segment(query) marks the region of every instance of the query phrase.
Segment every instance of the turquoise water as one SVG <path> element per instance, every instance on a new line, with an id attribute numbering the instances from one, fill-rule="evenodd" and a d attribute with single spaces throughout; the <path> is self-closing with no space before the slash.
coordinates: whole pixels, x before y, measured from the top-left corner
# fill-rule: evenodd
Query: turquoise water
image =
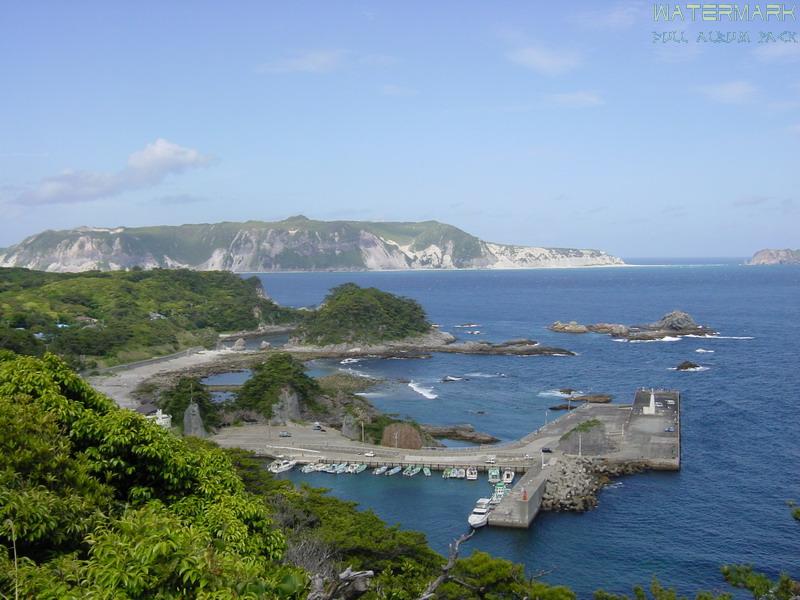
<path id="1" fill-rule="evenodd" d="M 418 299 L 434 322 L 465 339 L 501 340 L 524 336 L 577 351 L 576 357 L 517 357 L 440 355 L 418 360 L 368 360 L 342 366 L 335 361 L 315 363 L 315 372 L 349 368 L 388 380 L 369 397 L 380 409 L 432 424 L 469 423 L 504 440 L 516 438 L 541 425 L 548 416 L 547 407 L 560 402 L 551 392 L 562 387 L 613 394 L 616 401 L 629 402 L 636 387 L 668 387 L 683 391 L 683 467 L 680 473 L 653 473 L 627 477 L 601 493 L 598 509 L 582 514 L 542 514 L 528 531 L 484 528 L 468 545 L 525 564 L 529 572 L 550 571 L 544 580 L 571 585 L 584 598 L 598 587 L 623 593 L 657 575 L 662 582 L 688 593 L 700 588 L 725 589 L 718 566 L 732 562 L 748 562 L 775 576 L 783 569 L 800 578 L 800 526 L 791 519 L 785 500 L 800 499 L 800 450 L 798 446 L 800 383 L 797 355 L 800 326 L 800 267 L 748 268 L 725 264 L 617 269 L 362 273 L 262 274 L 267 292 L 283 305 L 302 306 L 319 304 L 330 287 L 349 280 Z M 416 478 L 341 477 L 292 474 L 291 478 L 330 488 L 335 495 L 356 501 L 388 521 L 425 532 L 433 547 L 441 551 L 466 528 L 466 517 L 476 498 L 485 493 L 486 483 Z M 554 334 L 545 328 L 553 321 L 650 323 L 674 308 L 688 311 L 697 321 L 721 331 L 718 339 L 685 338 L 676 342 L 619 343 L 606 336 Z M 708 367 L 707 371 L 686 373 L 669 370 L 685 359 Z M 479 323 L 482 336 L 470 336 L 453 326 L 467 322 Z M 466 376 L 468 380 L 442 384 L 444 375 Z M 428 398 L 408 386 L 408 379 L 425 392 Z"/>

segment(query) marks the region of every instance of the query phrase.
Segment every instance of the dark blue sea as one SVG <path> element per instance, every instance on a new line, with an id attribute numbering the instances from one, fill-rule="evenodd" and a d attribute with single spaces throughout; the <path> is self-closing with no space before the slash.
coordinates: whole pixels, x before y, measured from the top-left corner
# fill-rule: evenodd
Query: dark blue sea
<path id="1" fill-rule="evenodd" d="M 517 438 L 556 416 L 547 408 L 562 401 L 553 392 L 563 387 L 613 394 L 617 402 L 630 402 L 638 386 L 676 388 L 682 391 L 683 468 L 679 473 L 652 473 L 627 477 L 601 493 L 599 507 L 585 514 L 543 513 L 528 531 L 484 528 L 468 544 L 469 551 L 480 549 L 524 564 L 530 574 L 545 572 L 544 581 L 572 586 L 583 599 L 599 588 L 628 593 L 635 584 L 649 585 L 653 576 L 684 593 L 726 589 L 718 568 L 725 563 L 749 563 L 773 576 L 783 570 L 800 579 L 800 524 L 792 519 L 786 500 L 800 500 L 800 360 L 800 267 L 745 267 L 714 260 L 714 266 L 686 260 L 692 264 L 624 268 L 494 271 L 261 274 L 266 291 L 281 304 L 300 307 L 319 304 L 330 287 L 349 281 L 418 299 L 434 323 L 464 339 L 501 340 L 528 337 L 578 352 L 576 357 L 521 357 L 438 355 L 422 360 L 366 360 L 345 366 L 333 361 L 312 364 L 315 373 L 350 368 L 388 381 L 369 396 L 378 408 L 426 423 L 469 423 L 504 440 Z M 445 553 L 448 543 L 466 530 L 466 518 L 476 498 L 485 493 L 485 483 L 402 477 L 297 475 L 291 478 L 330 488 L 335 496 L 355 501 L 391 523 L 424 532 L 435 549 Z M 678 308 L 721 333 L 719 338 L 624 344 L 605 336 L 555 334 L 546 329 L 554 321 L 649 323 Z M 670 369 L 686 359 L 708 368 L 697 372 L 677 372 Z M 476 323 L 481 335 L 468 335 L 455 324 Z M 444 375 L 467 377 L 463 382 L 440 383 Z"/>

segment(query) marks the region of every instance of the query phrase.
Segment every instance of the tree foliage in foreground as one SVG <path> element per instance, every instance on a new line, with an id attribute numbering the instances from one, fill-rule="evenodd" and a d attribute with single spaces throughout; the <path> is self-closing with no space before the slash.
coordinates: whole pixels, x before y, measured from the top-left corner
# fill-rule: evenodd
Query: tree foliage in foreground
<path id="1" fill-rule="evenodd" d="M 0 593 L 12 598 L 18 585 L 21 597 L 52 598 L 193 598 L 290 597 L 305 586 L 301 571 L 281 565 L 286 538 L 273 526 L 263 500 L 247 492 L 223 451 L 180 438 L 131 411 L 119 409 L 109 399 L 97 393 L 55 356 L 10 358 L 6 353 L 0 363 L 0 512 Z M 14 547 L 19 557 L 16 570 L 10 560 Z"/>

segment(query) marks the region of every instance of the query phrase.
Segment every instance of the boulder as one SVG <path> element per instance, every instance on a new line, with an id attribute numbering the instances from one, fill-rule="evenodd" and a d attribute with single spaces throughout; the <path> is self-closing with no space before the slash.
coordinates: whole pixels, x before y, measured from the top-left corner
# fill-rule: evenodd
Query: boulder
<path id="1" fill-rule="evenodd" d="M 414 427 L 406 423 L 393 423 L 384 428 L 381 441 L 381 445 L 389 447 L 395 447 L 409 449 L 420 449 L 423 445 L 423 440 L 419 431 Z"/>
<path id="2" fill-rule="evenodd" d="M 234 351 L 242 351 L 246 350 L 246 343 L 243 337 L 236 340 L 231 349 Z"/>
<path id="3" fill-rule="evenodd" d="M 186 409 L 183 416 L 183 431 L 184 435 L 202 438 L 208 437 L 201 417 L 198 405 L 194 402 L 191 402 Z"/>
<path id="4" fill-rule="evenodd" d="M 574 333 L 579 334 L 588 332 L 589 328 L 585 325 L 580 324 L 575 321 L 571 321 L 567 323 L 556 321 L 550 325 L 549 329 L 556 332 L 569 333 Z"/>
<path id="5" fill-rule="evenodd" d="M 285 387 L 280 391 L 278 402 L 273 407 L 270 422 L 271 425 L 284 425 L 288 422 L 301 420 L 300 400 L 296 392 L 291 387 Z"/>
<path id="6" fill-rule="evenodd" d="M 675 331 L 680 331 L 693 329 L 697 329 L 698 325 L 688 313 L 676 310 L 665 315 L 658 321 L 650 326 L 656 329 Z"/>
<path id="7" fill-rule="evenodd" d="M 271 343 L 265 340 L 259 344 L 259 349 L 262 350 L 266 350 L 271 348 Z"/>
<path id="8" fill-rule="evenodd" d="M 676 370 L 681 371 L 693 370 L 701 367 L 697 364 L 690 361 L 684 361 L 676 367 Z"/>

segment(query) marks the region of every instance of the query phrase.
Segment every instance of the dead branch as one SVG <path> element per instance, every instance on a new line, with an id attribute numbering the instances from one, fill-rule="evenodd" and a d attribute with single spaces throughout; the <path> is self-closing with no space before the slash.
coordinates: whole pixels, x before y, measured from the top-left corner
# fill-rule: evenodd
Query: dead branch
<path id="1" fill-rule="evenodd" d="M 428 585 L 418 600 L 430 600 L 434 595 L 440 585 L 453 578 L 450 574 L 450 570 L 455 566 L 458 556 L 461 544 L 469 540 L 474 534 L 476 530 L 472 529 L 468 534 L 464 534 L 450 544 L 449 551 L 449 557 L 447 562 L 442 568 L 442 573 Z M 459 580 L 459 583 L 464 583 Z"/>
<path id="2" fill-rule="evenodd" d="M 311 585 L 311 590 L 306 600 L 332 600 L 338 596 L 349 599 L 358 597 L 368 591 L 371 579 L 374 577 L 374 572 L 370 570 L 366 571 L 353 571 L 350 566 L 346 570 L 339 574 L 337 580 L 331 581 L 326 584 L 324 579 L 320 575 L 316 575 L 312 578 Z"/>

